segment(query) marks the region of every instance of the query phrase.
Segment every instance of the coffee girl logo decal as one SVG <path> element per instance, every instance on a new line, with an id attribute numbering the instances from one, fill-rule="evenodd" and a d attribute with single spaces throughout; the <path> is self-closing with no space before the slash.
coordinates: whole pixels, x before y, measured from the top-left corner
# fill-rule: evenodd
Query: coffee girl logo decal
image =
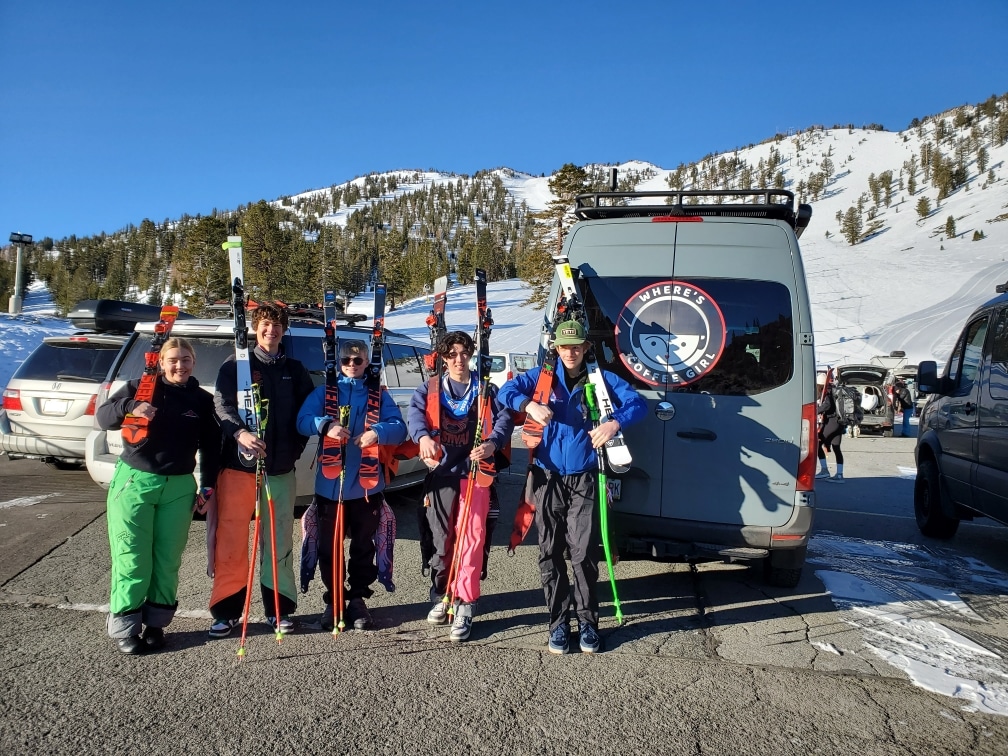
<path id="1" fill-rule="evenodd" d="M 653 386 L 686 386 L 702 377 L 718 362 L 725 345 L 726 329 L 723 315 L 720 308 L 705 291 L 683 281 L 661 281 L 643 288 L 626 302 L 616 324 L 616 340 L 621 360 L 637 378 Z"/>

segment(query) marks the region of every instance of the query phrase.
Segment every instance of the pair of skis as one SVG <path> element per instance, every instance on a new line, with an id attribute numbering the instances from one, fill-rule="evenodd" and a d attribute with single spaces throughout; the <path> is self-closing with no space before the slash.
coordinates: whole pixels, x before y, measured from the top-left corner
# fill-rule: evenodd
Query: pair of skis
<path id="1" fill-rule="evenodd" d="M 559 256 L 554 258 L 561 289 L 556 310 L 550 326 L 550 340 L 555 339 L 557 325 L 564 320 L 576 320 L 582 324 L 587 335 L 590 329 L 583 300 L 567 256 Z M 595 387 L 595 397 L 599 407 L 600 423 L 610 421 L 613 415 L 613 404 L 593 348 L 589 343 L 585 357 L 585 364 L 589 383 Z M 548 347 L 532 398 L 537 403 L 547 405 L 555 377 L 557 354 L 555 348 Z M 604 448 L 606 460 L 614 473 L 622 473 L 628 470 L 633 461 L 621 430 L 606 443 Z M 523 441 L 530 450 L 534 450 L 542 440 L 543 426 L 527 416 L 522 431 Z"/>
<path id="2" fill-rule="evenodd" d="M 179 307 L 172 305 L 164 305 L 160 313 L 159 321 L 155 326 L 151 344 L 144 356 L 145 366 L 134 398 L 138 402 L 151 402 L 157 382 L 159 371 L 160 350 L 169 337 L 171 329 L 179 313 Z M 128 413 L 121 426 L 121 434 L 124 442 L 134 446 L 140 446 L 147 438 L 149 430 L 149 419 Z"/>
<path id="3" fill-rule="evenodd" d="M 365 428 L 371 428 L 379 422 L 382 387 L 381 382 L 385 338 L 384 319 L 385 315 L 386 289 L 384 283 L 375 286 L 374 321 L 371 343 L 370 361 L 365 374 L 365 384 L 368 393 Z M 335 419 L 340 417 L 337 359 L 337 330 L 335 292 L 329 288 L 324 294 L 324 316 L 326 321 L 324 329 L 323 346 L 326 382 L 324 406 L 326 415 Z M 323 477 L 334 480 L 341 477 L 343 467 L 343 444 L 327 436 L 322 437 L 319 462 Z M 375 442 L 362 448 L 359 478 L 362 487 L 368 492 L 377 486 L 380 472 L 379 443 Z"/>
<path id="4" fill-rule="evenodd" d="M 222 246 L 229 254 L 232 293 L 235 345 L 237 399 L 239 412 L 246 427 L 262 439 L 265 430 L 266 416 L 265 401 L 261 398 L 258 385 L 253 383 L 249 358 L 249 344 L 247 328 L 242 240 L 240 236 L 230 236 Z M 279 644 L 282 637 L 280 626 L 281 619 L 276 550 L 275 512 L 273 499 L 263 459 L 259 455 L 247 453 L 239 447 L 239 459 L 243 465 L 255 468 L 256 479 L 255 494 L 255 511 L 252 553 L 250 557 L 240 642 L 237 654 L 242 659 L 245 654 L 245 644 L 254 577 L 256 549 L 260 548 L 261 492 L 265 490 L 270 517 L 270 529 L 274 594 L 275 636 Z"/>

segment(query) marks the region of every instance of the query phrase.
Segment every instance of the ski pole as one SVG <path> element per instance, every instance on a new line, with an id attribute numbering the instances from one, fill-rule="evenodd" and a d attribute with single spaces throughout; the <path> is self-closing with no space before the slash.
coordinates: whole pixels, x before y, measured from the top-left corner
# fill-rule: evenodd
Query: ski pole
<path id="1" fill-rule="evenodd" d="M 447 612 L 450 617 L 454 614 L 454 600 L 457 596 L 457 581 L 465 546 L 471 510 L 471 501 L 479 464 L 478 460 L 473 460 L 471 464 L 466 487 L 466 494 L 463 500 L 460 492 L 459 511 L 455 526 L 455 541 L 444 601 L 447 605 Z M 476 423 L 473 449 L 482 442 L 482 419 Z M 477 418 L 482 418 L 482 412 L 484 397 L 481 391 L 477 412 Z"/>
<path id="2" fill-rule="evenodd" d="M 275 508 L 268 477 L 265 468 L 265 459 L 260 455 L 257 459 L 256 471 L 257 477 L 257 508 L 259 504 L 260 490 L 259 483 L 260 477 L 266 494 L 270 523 L 271 551 L 271 563 L 273 583 L 275 619 L 276 621 L 275 634 L 278 644 L 282 638 L 282 634 L 280 630 L 280 606 L 278 580 L 278 570 L 276 549 Z M 256 425 L 260 439 L 264 439 L 268 415 L 268 400 L 262 400 L 259 384 L 253 384 L 253 404 L 256 420 Z"/>
<path id="3" fill-rule="evenodd" d="M 342 462 L 339 480 L 340 480 L 335 517 L 333 541 L 333 581 L 332 596 L 334 612 L 334 621 L 332 633 L 334 639 L 345 627 L 343 603 L 344 569 L 344 533 L 343 488 L 345 479 L 346 459 L 346 444 L 341 441 L 341 456 Z M 346 428 L 349 423 L 350 406 L 339 406 L 340 425 Z"/>
<path id="4" fill-rule="evenodd" d="M 282 640 L 280 625 L 281 620 L 278 581 L 278 563 L 276 551 L 277 547 L 274 503 L 269 484 L 268 476 L 264 469 L 262 473 L 267 500 L 270 519 L 272 568 L 275 617 L 276 619 L 275 636 L 278 643 Z"/>
<path id="5" fill-rule="evenodd" d="M 245 655 L 245 644 L 255 569 L 256 558 L 258 550 L 260 528 L 259 479 L 257 474 L 255 517 L 252 548 L 250 557 L 245 599 L 242 617 L 242 628 L 239 648 L 236 655 L 242 659 Z"/>
<path id="6" fill-rule="evenodd" d="M 609 541 L 608 522 L 608 508 L 607 485 L 604 460 L 604 446 L 597 449 L 598 479 L 600 514 L 600 527 L 605 557 L 613 598 L 616 619 L 618 624 L 623 625 L 623 615 L 618 595 Z M 600 418 L 600 414 L 595 393 L 596 386 L 588 381 L 584 387 L 585 394 L 593 424 L 597 425 Z"/>

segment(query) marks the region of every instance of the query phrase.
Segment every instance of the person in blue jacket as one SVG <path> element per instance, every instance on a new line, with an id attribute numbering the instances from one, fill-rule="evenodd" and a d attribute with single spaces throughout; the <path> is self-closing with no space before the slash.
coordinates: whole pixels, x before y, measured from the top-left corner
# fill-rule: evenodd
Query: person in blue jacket
<path id="1" fill-rule="evenodd" d="M 597 451 L 622 428 L 643 417 L 647 404 L 625 380 L 607 370 L 601 372 L 614 406 L 613 418 L 594 427 L 590 419 L 583 390 L 588 377 L 584 358 L 589 347 L 584 326 L 575 320 L 558 324 L 553 344 L 559 359 L 548 404 L 531 401 L 542 368 L 535 368 L 506 382 L 499 392 L 500 402 L 512 410 L 524 412 L 545 428 L 531 470 L 540 554 L 539 565 L 550 620 L 548 648 L 552 653 L 568 653 L 570 630 L 569 609 L 574 609 L 579 625 L 579 645 L 583 653 L 595 653 L 603 648 L 597 631 L 599 614 L 596 586 L 599 574 L 599 518 L 595 512 L 597 497 Z M 569 551 L 573 574 L 572 594 L 565 558 L 565 549 Z"/>
<path id="2" fill-rule="evenodd" d="M 340 407 L 349 407 L 349 420 L 345 426 L 325 412 L 325 385 L 318 386 L 305 400 L 298 414 L 297 427 L 301 434 L 324 436 L 343 442 L 343 476 L 331 479 L 324 476 L 321 465 L 317 465 L 315 491 L 318 510 L 318 562 L 325 590 L 323 598 L 326 604 L 322 619 L 323 629 L 332 630 L 334 622 L 333 562 L 335 557 L 333 540 L 339 499 L 343 501 L 343 525 L 350 538 L 349 557 L 347 562 L 346 623 L 359 631 L 373 626 L 373 620 L 365 601 L 374 594 L 370 586 L 378 576 L 374 538 L 378 527 L 385 483 L 384 470 L 379 469 L 377 486 L 366 491 L 359 479 L 362 448 L 377 441 L 380 445 L 396 446 L 406 439 L 406 427 L 400 410 L 387 390 L 381 389 L 379 423 L 366 427 L 368 391 L 364 378 L 368 363 L 368 347 L 362 340 L 341 341 L 339 352 L 341 374 L 337 382 Z"/>

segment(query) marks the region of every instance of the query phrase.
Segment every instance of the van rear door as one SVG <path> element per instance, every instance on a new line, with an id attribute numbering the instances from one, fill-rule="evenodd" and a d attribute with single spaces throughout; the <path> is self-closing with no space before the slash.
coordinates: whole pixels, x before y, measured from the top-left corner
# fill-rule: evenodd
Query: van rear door
<path id="1" fill-rule="evenodd" d="M 803 401 L 802 372 L 795 355 L 801 352 L 796 337 L 808 309 L 799 306 L 799 298 L 805 291 L 804 275 L 793 236 L 782 222 L 751 222 L 735 218 L 705 218 L 700 222 L 678 223 L 670 297 L 673 304 L 670 332 L 682 352 L 674 380 L 669 380 L 667 397 L 675 416 L 665 424 L 665 466 L 662 502 L 662 517 L 748 526 L 783 526 L 791 519 L 795 500 Z"/>

